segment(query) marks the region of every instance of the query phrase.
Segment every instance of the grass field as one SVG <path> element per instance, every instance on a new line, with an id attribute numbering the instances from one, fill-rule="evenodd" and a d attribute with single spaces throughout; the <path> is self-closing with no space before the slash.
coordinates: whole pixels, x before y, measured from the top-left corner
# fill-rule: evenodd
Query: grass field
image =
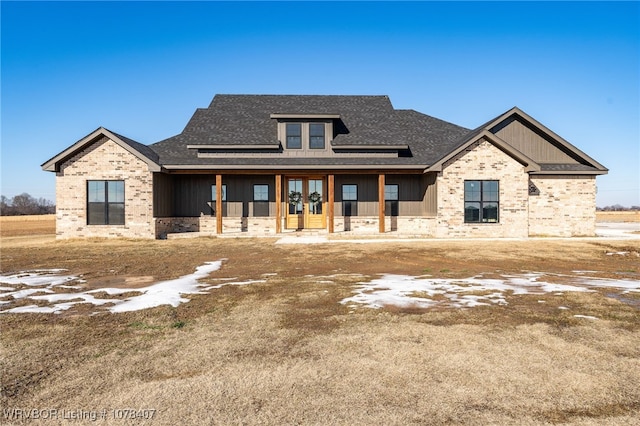
<path id="1" fill-rule="evenodd" d="M 193 273 L 204 262 L 224 259 L 221 268 L 201 281 L 210 285 L 233 281 L 252 284 L 223 286 L 201 294 L 187 295 L 190 302 L 113 315 L 85 302 L 59 314 L 0 314 L 2 390 L 2 424 L 21 424 L 16 409 L 58 409 L 57 420 L 40 421 L 44 424 L 79 424 L 74 420 L 61 418 L 63 411 L 107 413 L 102 424 L 559 424 L 640 424 L 640 293 L 599 288 L 589 292 L 506 293 L 506 303 L 462 309 L 441 305 L 427 309 L 389 305 L 379 310 L 341 303 L 360 284 L 390 273 L 455 280 L 483 274 L 493 277 L 543 271 L 554 284 L 572 284 L 581 273 L 598 279 L 640 280 L 640 241 L 592 241 L 574 240 L 421 242 L 364 244 L 274 245 L 274 239 L 98 240 L 55 241 L 50 225 L 34 225 L 28 233 L 22 223 L 20 232 L 2 222 L 1 274 L 58 267 L 82 278 L 85 290 L 112 287 L 134 288 Z M 0 309 L 33 302 L 5 297 Z M 115 418 L 131 414 L 130 407 L 153 420 Z"/>

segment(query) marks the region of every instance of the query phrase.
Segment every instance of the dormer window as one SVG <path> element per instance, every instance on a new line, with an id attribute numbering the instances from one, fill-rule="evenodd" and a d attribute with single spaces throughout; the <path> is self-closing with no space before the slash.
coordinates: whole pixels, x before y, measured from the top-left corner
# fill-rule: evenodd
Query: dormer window
<path id="1" fill-rule="evenodd" d="M 285 127 L 286 135 L 286 149 L 305 149 L 324 150 L 326 146 L 326 142 L 325 133 L 326 123 L 322 122 L 308 122 L 304 123 L 286 123 Z"/>
<path id="2" fill-rule="evenodd" d="M 325 149 L 325 123 L 309 123 L 309 149 Z"/>
<path id="3" fill-rule="evenodd" d="M 302 149 L 302 125 L 299 123 L 286 123 L 286 149 Z"/>

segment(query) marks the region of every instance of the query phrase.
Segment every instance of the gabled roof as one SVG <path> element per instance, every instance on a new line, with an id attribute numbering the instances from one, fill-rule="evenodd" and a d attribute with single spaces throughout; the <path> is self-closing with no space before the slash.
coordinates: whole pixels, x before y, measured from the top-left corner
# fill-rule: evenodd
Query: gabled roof
<path id="1" fill-rule="evenodd" d="M 157 153 L 153 151 L 150 147 L 118 134 L 103 127 L 98 128 L 68 148 L 47 161 L 41 165 L 42 169 L 46 171 L 59 171 L 61 164 L 82 150 L 104 137 L 108 138 L 146 163 L 151 171 L 160 171 L 159 158 Z"/>
<path id="2" fill-rule="evenodd" d="M 101 127 L 43 164 L 42 169 L 49 171 L 59 171 L 60 164 L 81 150 L 103 137 L 107 137 L 149 165 L 150 170 L 157 171 L 168 169 L 287 169 L 402 169 L 417 172 L 440 171 L 444 163 L 479 139 L 484 138 L 525 166 L 525 170 L 533 174 L 605 174 L 608 170 L 580 150 L 516 107 L 472 130 L 411 110 L 395 109 L 387 96 L 307 95 L 216 95 L 208 107 L 197 109 L 180 134 L 147 146 Z M 280 155 L 282 148 L 277 129 L 277 120 L 331 120 L 335 134 L 330 135 L 331 147 L 337 155 L 302 157 Z M 225 155 L 207 155 L 207 153 L 221 153 Z"/>
<path id="3" fill-rule="evenodd" d="M 608 170 L 599 163 L 517 107 L 514 107 L 504 113 L 480 126 L 462 137 L 455 145 L 453 149 L 443 155 L 425 171 L 441 171 L 444 163 L 465 149 L 479 139 L 484 138 L 511 156 L 525 166 L 525 171 L 534 174 L 606 174 Z M 541 156 L 527 155 L 515 146 L 514 142 L 500 137 L 496 134 L 500 128 L 513 119 L 523 120 L 531 127 L 532 131 L 543 135 L 547 143 L 557 147 L 561 151 L 571 158 L 572 162 L 545 162 Z"/>
<path id="4" fill-rule="evenodd" d="M 560 172 L 575 172 L 578 174 L 606 174 L 608 169 L 579 149 L 526 113 L 517 107 L 513 107 L 501 115 L 483 125 L 482 128 L 494 133 L 509 120 L 518 120 L 528 125 L 538 133 L 545 137 L 548 142 L 571 157 L 576 160 L 575 163 L 548 163 L 540 159 L 534 159 L 540 163 L 541 169 L 535 174 L 552 174 Z M 506 143 L 510 143 L 507 139 Z"/>

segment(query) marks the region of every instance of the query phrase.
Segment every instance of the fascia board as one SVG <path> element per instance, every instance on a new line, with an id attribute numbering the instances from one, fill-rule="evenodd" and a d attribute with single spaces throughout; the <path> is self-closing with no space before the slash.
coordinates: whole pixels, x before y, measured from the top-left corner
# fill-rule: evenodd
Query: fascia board
<path id="1" fill-rule="evenodd" d="M 306 114 L 294 113 L 290 114 L 284 113 L 273 113 L 269 115 L 271 119 L 340 119 L 342 115 L 338 114 Z"/>
<path id="2" fill-rule="evenodd" d="M 324 170 L 328 169 L 343 170 L 423 170 L 428 166 L 424 165 L 253 165 L 249 164 L 243 165 L 218 165 L 214 164 L 208 165 L 168 165 L 166 164 L 162 166 L 167 170 L 243 170 L 247 169 L 262 170 Z"/>
<path id="3" fill-rule="evenodd" d="M 239 145 L 223 145 L 219 144 L 215 145 L 207 145 L 191 144 L 187 145 L 187 149 L 210 149 L 233 150 L 251 150 L 255 149 L 264 150 L 269 150 L 278 149 L 280 145 L 278 144 L 273 144 Z"/>
<path id="4" fill-rule="evenodd" d="M 598 169 L 600 170 L 586 171 L 585 170 L 579 171 L 536 171 L 529 174 L 533 175 L 603 175 L 608 174 L 608 169 Z"/>
<path id="5" fill-rule="evenodd" d="M 409 145 L 403 144 L 405 145 L 336 145 L 332 144 L 332 148 L 335 150 L 356 150 L 354 151 L 361 150 L 405 150 L 409 149 Z"/>

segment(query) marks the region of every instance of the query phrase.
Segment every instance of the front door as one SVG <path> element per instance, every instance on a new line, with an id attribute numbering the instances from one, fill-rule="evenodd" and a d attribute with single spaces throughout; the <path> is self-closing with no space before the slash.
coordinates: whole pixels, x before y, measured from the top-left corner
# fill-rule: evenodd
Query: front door
<path id="1" fill-rule="evenodd" d="M 286 221 L 286 228 L 291 229 L 322 229 L 326 228 L 326 203 L 324 191 L 325 184 L 323 177 L 298 177 L 294 178 L 287 178 L 287 197 L 284 199 L 288 202 Z"/>

